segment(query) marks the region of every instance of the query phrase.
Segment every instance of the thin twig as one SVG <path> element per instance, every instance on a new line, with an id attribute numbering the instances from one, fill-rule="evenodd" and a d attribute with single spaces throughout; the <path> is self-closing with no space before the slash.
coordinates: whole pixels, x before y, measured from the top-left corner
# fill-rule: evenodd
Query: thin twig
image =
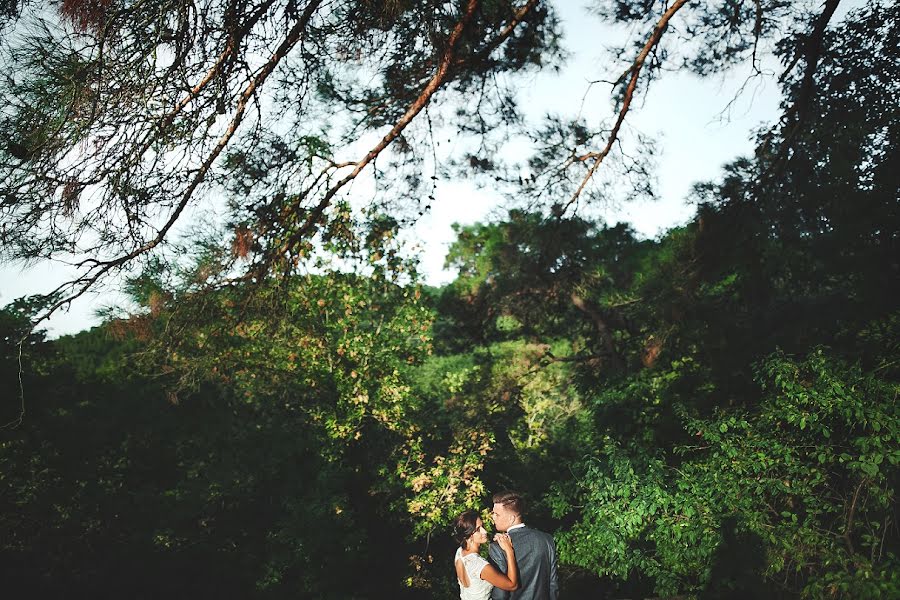
<path id="1" fill-rule="evenodd" d="M 860 482 L 855 491 L 851 503 L 847 520 L 845 531 L 842 537 L 843 537 L 851 554 L 855 552 L 851 537 L 851 532 L 853 524 L 858 497 L 861 490 L 867 482 L 867 478 L 863 478 Z"/>
<path id="2" fill-rule="evenodd" d="M 17 358 L 18 364 L 17 376 L 18 380 L 20 397 L 20 411 L 18 417 L 0 427 L 0 429 L 5 429 L 9 428 L 14 429 L 18 427 L 23 422 L 26 412 L 23 378 L 23 367 L 22 360 L 23 346 L 28 334 L 27 332 L 24 337 L 19 340 L 17 344 L 18 354 Z"/>

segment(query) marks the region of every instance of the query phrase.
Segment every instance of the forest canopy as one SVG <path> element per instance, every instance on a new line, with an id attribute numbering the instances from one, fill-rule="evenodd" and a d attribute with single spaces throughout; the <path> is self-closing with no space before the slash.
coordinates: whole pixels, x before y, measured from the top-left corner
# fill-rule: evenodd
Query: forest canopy
<path id="1" fill-rule="evenodd" d="M 37 596 L 399 598 L 456 598 L 449 524 L 462 509 L 486 510 L 490 492 L 513 487 L 529 498 L 528 522 L 555 535 L 565 597 L 890 598 L 900 594 L 897 490 L 900 456 L 898 265 L 900 7 L 864 2 L 837 21 L 838 2 L 598 2 L 592 6 L 605 22 L 631 25 L 637 36 L 619 51 L 623 74 L 612 83 L 614 111 L 605 124 L 552 116 L 535 130 L 515 105 L 515 76 L 564 61 L 553 4 L 542 2 L 157 1 L 69 0 L 50 7 L 16 0 L 1 3 L 4 108 L 0 112 L 0 207 L 3 261 L 79 257 L 80 277 L 49 296 L 22 298 L 0 310 L 0 504 L 0 562 L 5 588 Z M 739 64 L 759 65 L 765 51 L 781 61 L 781 118 L 759 130 L 753 155 L 737 158 L 691 192 L 695 217 L 651 240 L 583 211 L 605 193 L 602 177 L 615 174 L 644 195 L 652 162 L 624 158 L 619 143 L 629 111 L 668 68 L 710 75 Z M 495 221 L 459 226 L 446 260 L 458 275 L 441 288 L 423 285 L 399 235 L 426 205 L 436 177 L 484 177 L 525 201 Z M 133 310 L 113 312 L 95 329 L 48 341 L 40 320 L 115 272 L 125 272 Z M 210 193 L 228 198 L 228 219 L 185 243 L 170 238 L 175 223 Z M 437 165 L 430 145 L 441 127 L 472 139 L 472 152 Z M 378 184 L 362 209 L 350 199 L 347 186 L 368 169 Z M 501 160 L 503 143 L 526 138 L 535 141 L 524 164 Z"/>
<path id="2" fill-rule="evenodd" d="M 143 261 L 164 258 L 177 229 L 210 199 L 228 203 L 227 216 L 209 236 L 232 261 L 203 282 L 214 287 L 238 278 L 250 281 L 303 271 L 321 245 L 365 243 L 367 236 L 352 226 L 391 223 L 402 229 L 428 208 L 437 179 L 480 175 L 543 212 L 566 215 L 611 193 L 610 177 L 626 184 L 626 197 L 653 194 L 652 160 L 625 155 L 620 148 L 628 113 L 665 70 L 684 69 L 705 76 L 748 62 L 759 77 L 763 56 L 785 64 L 778 80 L 790 91 L 781 123 L 771 125 L 772 151 L 786 157 L 809 114 L 837 1 L 815 2 L 596 2 L 593 10 L 608 23 L 629 26 L 634 34 L 608 53 L 615 78 L 609 85 L 613 110 L 600 123 L 566 115 L 549 116 L 539 125 L 525 119 L 514 89 L 524 75 L 561 65 L 560 26 L 552 3 L 539 1 L 387 2 L 264 0 L 202 0 L 198 2 L 67 0 L 49 7 L 26 0 L 5 2 L 0 54 L 5 80 L 0 118 L 0 213 L 4 217 L 0 255 L 6 261 L 64 260 L 77 266 L 76 277 L 60 287 L 53 310 L 118 272 L 133 273 Z M 437 156 L 441 136 L 459 136 L 469 141 L 457 156 Z M 375 189 L 363 203 L 350 203 L 352 182 L 371 176 Z M 512 141 L 529 149 L 525 160 L 505 159 L 504 145 Z"/>

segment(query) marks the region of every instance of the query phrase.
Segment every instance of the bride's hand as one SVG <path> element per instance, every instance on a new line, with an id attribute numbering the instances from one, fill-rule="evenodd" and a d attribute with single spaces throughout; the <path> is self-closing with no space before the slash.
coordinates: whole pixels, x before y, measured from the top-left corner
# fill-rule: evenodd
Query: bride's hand
<path id="1" fill-rule="evenodd" d="M 501 549 L 505 551 L 509 551 L 513 550 L 512 540 L 508 534 L 501 534 L 499 533 L 494 536 L 494 540 L 500 545 Z"/>

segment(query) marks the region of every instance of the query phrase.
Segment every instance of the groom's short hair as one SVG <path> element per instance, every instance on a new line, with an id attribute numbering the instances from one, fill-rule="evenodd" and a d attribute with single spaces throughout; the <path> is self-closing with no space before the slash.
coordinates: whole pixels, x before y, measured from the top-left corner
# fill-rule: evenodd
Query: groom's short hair
<path id="1" fill-rule="evenodd" d="M 514 513 L 520 516 L 524 514 L 525 510 L 525 501 L 520 493 L 513 491 L 508 490 L 493 494 L 493 500 L 494 504 L 501 504 Z"/>

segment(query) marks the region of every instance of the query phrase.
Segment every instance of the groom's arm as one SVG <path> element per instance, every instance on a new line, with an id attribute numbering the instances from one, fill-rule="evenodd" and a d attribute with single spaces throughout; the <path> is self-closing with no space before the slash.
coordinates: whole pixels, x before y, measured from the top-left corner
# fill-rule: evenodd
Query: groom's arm
<path id="1" fill-rule="evenodd" d="M 554 541 L 551 536 L 549 544 L 550 558 L 550 600 L 558 600 L 559 596 L 558 567 L 558 559 Z"/>
<path id="2" fill-rule="evenodd" d="M 507 571 L 507 565 L 505 553 L 496 542 L 492 542 L 489 546 L 489 558 L 491 563 L 501 572 L 505 574 Z M 510 597 L 510 593 L 498 587 L 493 587 L 491 594 L 492 600 L 508 600 Z"/>

